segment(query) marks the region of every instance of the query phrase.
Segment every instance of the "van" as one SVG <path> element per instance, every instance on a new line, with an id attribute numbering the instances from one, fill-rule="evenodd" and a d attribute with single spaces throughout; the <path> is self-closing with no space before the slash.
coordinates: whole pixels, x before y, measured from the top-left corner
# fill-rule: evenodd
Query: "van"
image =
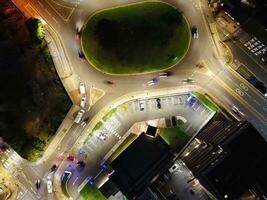
<path id="1" fill-rule="evenodd" d="M 79 123 L 80 123 L 85 113 L 85 110 L 83 109 L 81 109 L 76 116 L 74 120 L 74 122 L 78 124 Z"/>
<path id="2" fill-rule="evenodd" d="M 79 91 L 81 95 L 85 95 L 86 93 L 86 86 L 84 82 L 80 82 L 79 87 Z"/>

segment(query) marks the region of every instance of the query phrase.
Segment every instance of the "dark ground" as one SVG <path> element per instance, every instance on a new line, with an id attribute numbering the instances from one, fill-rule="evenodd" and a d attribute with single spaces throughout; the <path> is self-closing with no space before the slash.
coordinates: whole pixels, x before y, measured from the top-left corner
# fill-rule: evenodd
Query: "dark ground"
<path id="1" fill-rule="evenodd" d="M 7 0 L 0 4 L 0 93 L 0 136 L 8 143 L 22 156 L 30 160 L 35 160 L 39 157 L 51 138 L 55 133 L 58 127 L 72 104 L 68 97 L 55 70 L 49 51 L 44 41 L 33 42 L 27 29 L 24 18 L 14 6 Z"/>

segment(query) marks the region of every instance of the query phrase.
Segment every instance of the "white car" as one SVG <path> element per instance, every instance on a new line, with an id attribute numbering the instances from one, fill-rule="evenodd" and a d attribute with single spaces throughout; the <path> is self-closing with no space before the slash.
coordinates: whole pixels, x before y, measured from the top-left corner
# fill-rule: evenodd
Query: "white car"
<path id="1" fill-rule="evenodd" d="M 52 189 L 52 181 L 49 179 L 48 178 L 47 185 L 47 189 L 48 193 L 52 193 L 53 192 Z"/>
<path id="2" fill-rule="evenodd" d="M 168 77 L 169 74 L 166 72 L 160 72 L 159 75 L 160 78 L 163 78 Z"/>
<path id="3" fill-rule="evenodd" d="M 86 93 L 86 86 L 84 82 L 80 82 L 79 89 L 79 91 L 81 95 L 85 95 Z"/>
<path id="4" fill-rule="evenodd" d="M 179 167 L 177 163 L 175 163 L 170 169 L 169 167 L 169 172 L 172 173 L 179 169 Z"/>
<path id="5" fill-rule="evenodd" d="M 78 124 L 79 123 L 80 123 L 85 113 L 85 110 L 83 109 L 81 109 L 76 116 L 74 120 L 74 122 Z"/>
<path id="6" fill-rule="evenodd" d="M 86 102 L 86 97 L 84 95 L 81 99 L 80 103 L 80 107 L 85 108 Z"/>
<path id="7" fill-rule="evenodd" d="M 144 101 L 140 101 L 139 104 L 140 111 L 143 111 L 145 109 L 144 105 Z"/>
<path id="8" fill-rule="evenodd" d="M 97 136 L 100 140 L 104 141 L 108 138 L 107 137 L 104 133 L 100 132 L 97 134 Z"/>

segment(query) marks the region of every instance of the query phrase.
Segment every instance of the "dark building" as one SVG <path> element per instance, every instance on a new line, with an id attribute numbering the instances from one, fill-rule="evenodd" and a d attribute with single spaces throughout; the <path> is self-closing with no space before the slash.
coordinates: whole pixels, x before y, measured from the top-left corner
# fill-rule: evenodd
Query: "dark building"
<path id="1" fill-rule="evenodd" d="M 200 180 L 201 184 L 219 199 L 240 199 L 245 196 L 250 198 L 267 199 L 267 143 L 252 125 L 247 122 L 240 123 L 232 122 L 214 122 L 196 137 L 202 142 L 198 147 L 190 151 L 189 155 L 181 157 L 183 160 L 196 177 Z"/>
<path id="2" fill-rule="evenodd" d="M 111 163 L 111 167 L 116 171 L 110 176 L 110 181 L 115 184 L 122 193 L 129 199 L 135 199 L 147 189 L 147 187 L 154 179 L 160 173 L 167 167 L 166 163 L 167 164 L 173 160 L 174 156 L 170 151 L 170 149 L 166 142 L 160 137 L 153 138 L 142 133 L 128 148 Z"/>

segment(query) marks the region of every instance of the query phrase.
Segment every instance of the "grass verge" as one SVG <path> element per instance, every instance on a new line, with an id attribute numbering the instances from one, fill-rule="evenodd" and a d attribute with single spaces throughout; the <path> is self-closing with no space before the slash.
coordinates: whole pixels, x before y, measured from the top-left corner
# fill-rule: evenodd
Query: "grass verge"
<path id="1" fill-rule="evenodd" d="M 218 110 L 218 106 L 212 102 L 204 95 L 197 92 L 193 92 L 192 94 L 197 98 L 198 98 L 198 100 L 202 102 L 206 107 L 215 112 Z"/>
<path id="2" fill-rule="evenodd" d="M 106 200 L 106 198 L 104 196 L 98 189 L 95 185 L 91 185 L 93 186 L 86 184 L 88 185 L 85 185 L 83 189 L 80 192 L 81 197 L 85 200 Z"/>
<path id="3" fill-rule="evenodd" d="M 183 148 L 190 139 L 191 137 L 185 134 L 185 133 L 181 128 L 177 127 L 173 127 L 171 128 L 165 128 L 159 129 L 159 134 L 164 140 L 171 148 L 173 151 L 178 152 Z"/>

